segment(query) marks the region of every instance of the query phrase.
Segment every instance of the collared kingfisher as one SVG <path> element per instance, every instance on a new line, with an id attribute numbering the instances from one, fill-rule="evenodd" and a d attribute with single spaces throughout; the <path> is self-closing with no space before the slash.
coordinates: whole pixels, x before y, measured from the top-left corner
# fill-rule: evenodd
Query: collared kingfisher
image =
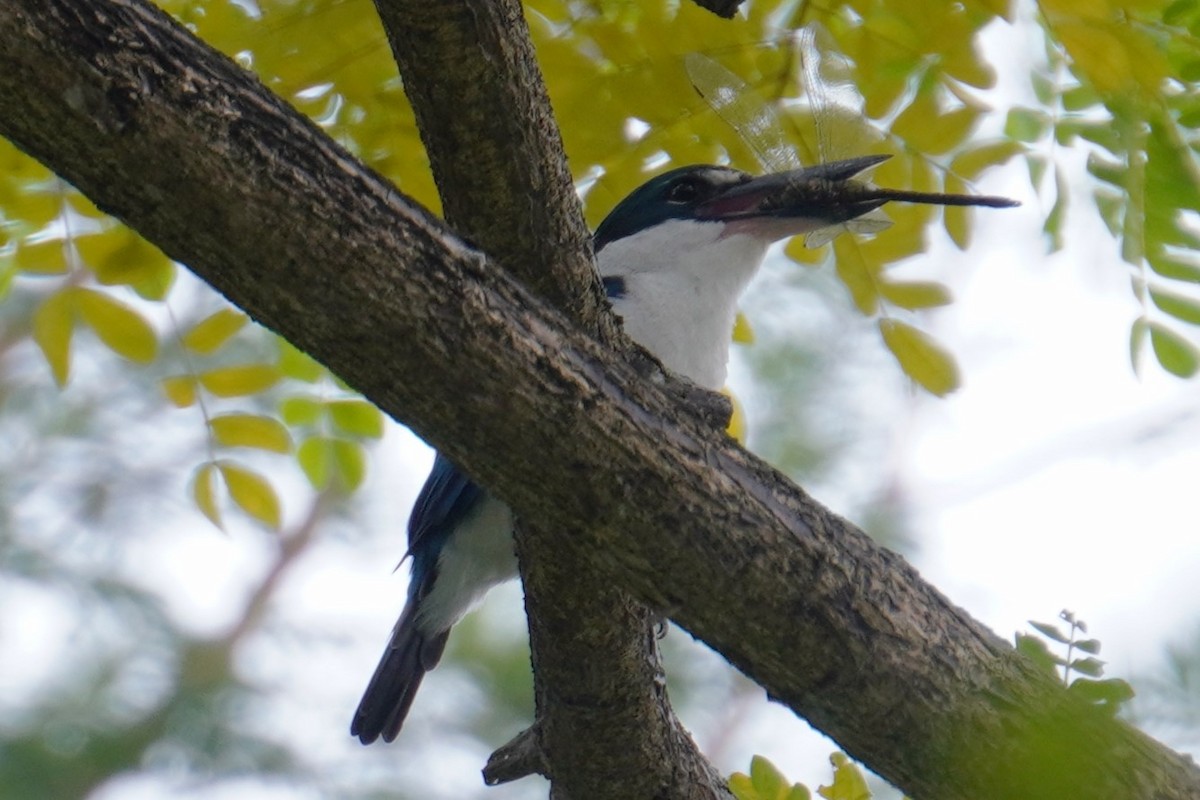
<path id="1" fill-rule="evenodd" d="M 629 335 L 673 371 L 712 391 L 723 387 L 738 299 L 761 265 L 769 246 L 775 241 L 854 220 L 892 200 L 943 205 L 1015 206 L 1006 198 L 934 194 L 880 188 L 854 178 L 887 157 L 867 156 L 759 177 L 722 166 L 692 166 L 675 169 L 651 179 L 620 202 L 594 232 L 593 243 L 597 265 L 611 305 Z M 353 719 L 350 732 L 366 745 L 381 737 L 390 743 L 400 731 L 423 677 L 440 661 L 451 627 L 493 586 L 517 576 L 511 511 L 439 454 L 411 512 L 408 529 L 411 575 L 407 601 Z"/>

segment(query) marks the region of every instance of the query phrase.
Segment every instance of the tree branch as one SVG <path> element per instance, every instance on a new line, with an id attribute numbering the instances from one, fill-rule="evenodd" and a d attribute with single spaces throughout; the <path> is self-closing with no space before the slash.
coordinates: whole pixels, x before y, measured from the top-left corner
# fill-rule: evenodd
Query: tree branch
<path id="1" fill-rule="evenodd" d="M 432 6 L 420 0 L 375 0 L 429 155 L 447 221 L 454 229 L 600 341 L 626 348 L 608 309 L 591 256 L 590 241 L 519 2 L 512 0 L 443 2 Z M 654 797 L 703 798 L 731 797 L 717 772 L 707 763 L 671 710 L 661 678 L 662 666 L 650 612 L 589 565 L 586 554 L 561 549 L 553 536 L 525 519 L 518 524 L 517 543 L 528 616 L 537 701 L 536 744 L 539 760 L 505 761 L 508 781 L 520 776 L 518 766 L 536 767 L 552 781 L 552 796 L 562 798 Z"/>
<path id="2" fill-rule="evenodd" d="M 1075 697 L 919 579 L 914 571 L 662 392 L 678 381 L 623 362 L 507 277 L 430 215 L 409 203 L 241 69 L 138 0 L 0 0 L 0 130 L 261 320 L 325 363 L 386 410 L 427 438 L 569 551 L 716 649 L 770 692 L 909 794 L 925 798 L 1058 798 L 1080 794 L 1107 798 L 1200 797 L 1200 773 L 1193 764 Z"/>

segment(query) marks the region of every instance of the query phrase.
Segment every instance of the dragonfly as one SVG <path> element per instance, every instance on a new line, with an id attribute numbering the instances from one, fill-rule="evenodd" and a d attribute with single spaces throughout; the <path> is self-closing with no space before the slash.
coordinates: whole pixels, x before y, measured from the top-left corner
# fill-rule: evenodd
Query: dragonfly
<path id="1" fill-rule="evenodd" d="M 774 106 L 759 99 L 743 80 L 714 60 L 697 52 L 685 56 L 685 69 L 694 88 L 719 117 L 736 131 L 755 153 L 763 168 L 773 173 L 794 173 L 782 204 L 797 206 L 807 203 L 819 208 L 877 200 L 953 206 L 1013 207 L 1019 203 L 1004 197 L 926 192 L 878 187 L 864 180 L 846 180 L 836 177 L 866 173 L 891 156 L 871 155 L 829 162 L 832 132 L 826 100 L 828 88 L 847 90 L 848 81 L 827 78 L 841 67 L 831 54 L 832 50 L 821 42 L 829 35 L 813 22 L 797 33 L 805 95 L 813 113 L 822 163 L 805 168 L 794 146 L 790 142 Z M 827 244 L 843 232 L 876 234 L 892 224 L 879 208 L 867 214 L 812 231 L 805 236 L 805 245 L 814 248 Z"/>

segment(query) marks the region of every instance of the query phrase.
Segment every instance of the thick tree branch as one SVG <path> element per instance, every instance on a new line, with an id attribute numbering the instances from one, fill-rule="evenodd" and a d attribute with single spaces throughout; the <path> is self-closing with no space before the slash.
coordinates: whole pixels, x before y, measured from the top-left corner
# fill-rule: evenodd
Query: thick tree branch
<path id="1" fill-rule="evenodd" d="M 519 2 L 512 0 L 442 2 L 432 5 L 420 0 L 376 0 L 430 159 L 448 224 L 599 340 L 623 346 L 606 306 L 590 253 L 590 242 Z M 688 800 L 729 796 L 722 779 L 699 752 L 667 703 L 657 639 L 651 634 L 652 614 L 587 563 L 587 555 L 558 548 L 554 537 L 523 521 L 516 535 L 529 621 L 537 701 L 536 745 L 546 766 L 556 798 L 676 797 Z M 516 762 L 508 761 L 507 780 L 517 777 Z"/>
<path id="2" fill-rule="evenodd" d="M 294 341 L 458 461 L 525 517 L 558 535 L 557 547 L 583 556 L 655 610 L 667 614 L 880 773 L 922 800 L 970 798 L 1189 798 L 1200 796 L 1200 774 L 1193 764 L 1075 698 L 922 581 L 912 568 L 821 507 L 781 476 L 680 407 L 661 388 L 675 379 L 621 361 L 505 276 L 431 217 L 409 203 L 238 68 L 136 0 L 0 0 L 0 131 L 150 238 L 261 321 Z"/>

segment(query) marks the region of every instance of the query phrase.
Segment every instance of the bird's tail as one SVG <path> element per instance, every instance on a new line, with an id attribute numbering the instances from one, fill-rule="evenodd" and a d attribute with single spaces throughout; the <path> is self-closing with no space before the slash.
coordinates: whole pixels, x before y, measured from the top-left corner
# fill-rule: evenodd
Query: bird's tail
<path id="1" fill-rule="evenodd" d="M 351 735 L 357 736 L 362 744 L 370 744 L 381 736 L 387 742 L 393 741 L 398 735 L 424 676 L 440 661 L 450 631 L 428 634 L 421 630 L 417 619 L 418 597 L 410 599 L 394 629 L 387 648 L 370 681 L 352 721 Z"/>

